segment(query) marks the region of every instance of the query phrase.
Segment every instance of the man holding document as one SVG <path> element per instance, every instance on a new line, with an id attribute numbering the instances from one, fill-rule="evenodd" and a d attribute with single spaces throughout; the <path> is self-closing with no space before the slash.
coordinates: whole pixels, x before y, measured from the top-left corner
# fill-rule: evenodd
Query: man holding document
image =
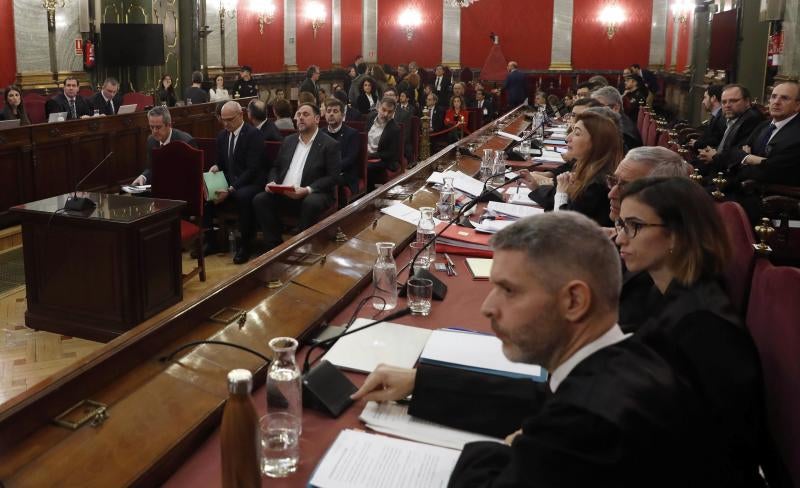
<path id="1" fill-rule="evenodd" d="M 450 425 L 462 416 L 462 410 L 473 412 L 471 424 L 457 427 L 476 429 L 481 420 L 486 424 L 506 424 L 506 444 L 479 441 L 465 445 L 448 484 L 452 487 L 509 486 L 557 487 L 717 486 L 691 436 L 702 428 L 696 414 L 697 402 L 666 361 L 642 343 L 628 338 L 617 323 L 621 275 L 618 251 L 600 228 L 586 217 L 572 212 L 557 212 L 526 218 L 497 233 L 492 241 L 494 258 L 491 276 L 492 289 L 481 307 L 502 345 L 504 355 L 512 361 L 539 364 L 551 373 L 543 392 L 519 382 L 517 391 L 495 387 L 485 376 L 469 378 L 459 371 L 422 365 L 418 371 L 381 366 L 369 376 L 352 398 L 381 401 L 399 400 L 413 393 L 409 414 Z M 518 418 L 521 411 L 525 412 L 521 427 L 510 427 L 504 417 Z"/>

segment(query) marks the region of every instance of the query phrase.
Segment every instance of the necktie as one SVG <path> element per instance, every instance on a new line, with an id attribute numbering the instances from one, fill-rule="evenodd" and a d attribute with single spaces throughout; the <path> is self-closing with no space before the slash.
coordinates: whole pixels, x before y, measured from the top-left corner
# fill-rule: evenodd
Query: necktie
<path id="1" fill-rule="evenodd" d="M 113 101 L 109 100 L 107 102 L 107 115 L 114 115 L 114 112 Z"/>
<path id="2" fill-rule="evenodd" d="M 436 89 L 437 91 L 441 91 L 441 77 L 437 77 L 436 82 Z"/>
<path id="3" fill-rule="evenodd" d="M 235 134 L 231 133 L 229 144 L 228 159 L 229 167 L 231 167 L 233 162 L 234 151 L 235 145 Z"/>
<path id="4" fill-rule="evenodd" d="M 70 99 L 69 101 L 71 117 L 72 118 L 74 119 L 77 118 L 75 101 L 74 99 Z"/>
<path id="5" fill-rule="evenodd" d="M 731 131 L 733 126 L 734 126 L 737 119 L 727 119 L 727 126 L 724 134 L 722 139 L 718 145 L 717 152 L 722 152 L 725 148 L 725 144 Z"/>
<path id="6" fill-rule="evenodd" d="M 756 144 L 752 149 L 752 154 L 760 156 L 765 156 L 766 147 L 770 138 L 772 134 L 776 129 L 776 125 L 774 123 L 770 123 L 768 127 L 763 131 Z"/>

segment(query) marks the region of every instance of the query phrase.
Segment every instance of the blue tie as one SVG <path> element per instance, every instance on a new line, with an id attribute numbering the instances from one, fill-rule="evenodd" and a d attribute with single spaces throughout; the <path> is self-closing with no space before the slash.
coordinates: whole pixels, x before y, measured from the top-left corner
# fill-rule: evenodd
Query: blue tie
<path id="1" fill-rule="evenodd" d="M 752 148 L 752 154 L 760 156 L 765 156 L 766 147 L 769 140 L 772 134 L 776 130 L 776 126 L 774 123 L 770 123 L 769 125 L 762 134 L 754 148 Z"/>

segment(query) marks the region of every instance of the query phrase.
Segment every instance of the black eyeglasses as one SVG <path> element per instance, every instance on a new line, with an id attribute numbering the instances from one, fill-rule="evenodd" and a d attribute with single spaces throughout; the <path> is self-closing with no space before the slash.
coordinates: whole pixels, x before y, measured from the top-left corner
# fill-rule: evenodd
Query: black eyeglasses
<path id="1" fill-rule="evenodd" d="M 666 224 L 658 224 L 641 222 L 636 220 L 618 218 L 615 222 L 614 226 L 618 234 L 624 232 L 627 237 L 631 239 L 635 238 L 638 233 L 642 228 L 649 227 L 666 227 Z"/>
<path id="2" fill-rule="evenodd" d="M 620 193 L 628 182 L 626 182 L 615 175 L 610 174 L 605 176 L 605 179 L 607 187 L 610 191 L 614 186 L 617 186 Z"/>

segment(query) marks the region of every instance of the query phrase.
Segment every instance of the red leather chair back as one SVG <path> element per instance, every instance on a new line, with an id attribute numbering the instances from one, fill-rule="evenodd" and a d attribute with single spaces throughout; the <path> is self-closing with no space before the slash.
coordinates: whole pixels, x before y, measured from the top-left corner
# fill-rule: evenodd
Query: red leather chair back
<path id="1" fill-rule="evenodd" d="M 357 120 L 348 120 L 350 121 L 345 121 L 345 124 L 359 131 L 359 132 L 363 132 L 365 129 L 365 121 L 361 120 L 355 121 Z"/>
<path id="2" fill-rule="evenodd" d="M 280 134 L 284 137 L 288 136 L 297 132 L 293 129 L 279 129 Z"/>
<path id="3" fill-rule="evenodd" d="M 640 132 L 640 134 L 645 132 L 644 131 L 644 121 L 645 113 L 643 109 L 638 110 L 637 121 L 637 127 Z"/>
<path id="4" fill-rule="evenodd" d="M 143 111 L 147 107 L 154 106 L 154 100 L 151 95 L 147 95 L 143 93 L 137 92 L 130 92 L 123 95 L 122 101 L 123 105 L 137 104 L 136 111 Z"/>
<path id="5" fill-rule="evenodd" d="M 47 101 L 47 98 L 37 93 L 30 92 L 23 95 L 23 102 L 27 116 L 32 124 L 36 124 L 43 123 L 47 121 L 45 114 L 45 105 Z"/>
<path id="6" fill-rule="evenodd" d="M 752 279 L 755 256 L 753 245 L 755 240 L 747 215 L 739 204 L 734 202 L 723 202 L 716 207 L 726 229 L 732 252 L 730 264 L 725 270 L 724 277 L 725 286 L 731 302 L 738 313 L 742 316 L 746 314 L 748 296 Z"/>
<path id="7" fill-rule="evenodd" d="M 665 148 L 669 148 L 670 147 L 669 142 L 669 133 L 666 131 L 662 131 L 664 132 L 658 133 L 658 145 Z"/>
<path id="8" fill-rule="evenodd" d="M 279 152 L 282 142 L 278 141 L 264 141 L 265 149 L 265 157 L 267 164 L 270 168 L 272 164 L 274 164 Z"/>
<path id="9" fill-rule="evenodd" d="M 800 387 L 798 382 L 800 377 L 800 304 L 800 269 L 788 267 L 775 267 L 765 259 L 759 259 L 755 267 L 746 322 L 758 350 L 763 371 L 766 396 L 766 415 L 771 433 L 783 461 L 793 480 L 793 486 L 800 486 L 800 399 Z"/>
<path id="10" fill-rule="evenodd" d="M 89 87 L 81 87 L 78 92 L 79 96 L 84 97 L 82 98 L 87 98 L 91 97 L 94 93 L 94 91 Z"/>
<path id="11" fill-rule="evenodd" d="M 202 217 L 205 199 L 203 177 L 204 163 L 204 151 L 194 148 L 182 141 L 176 141 L 159 148 L 153 149 L 151 154 L 152 174 L 152 193 L 154 198 L 160 198 L 185 201 L 186 205 L 185 215 Z"/>
<path id="12" fill-rule="evenodd" d="M 657 124 L 651 121 L 651 123 L 649 124 L 646 136 L 645 145 L 652 146 L 656 145 L 657 141 Z"/>
<path id="13" fill-rule="evenodd" d="M 218 155 L 216 138 L 202 138 L 196 137 L 194 139 L 197 144 L 199 149 L 204 152 L 204 171 L 208 171 L 209 168 L 217 163 Z"/>

